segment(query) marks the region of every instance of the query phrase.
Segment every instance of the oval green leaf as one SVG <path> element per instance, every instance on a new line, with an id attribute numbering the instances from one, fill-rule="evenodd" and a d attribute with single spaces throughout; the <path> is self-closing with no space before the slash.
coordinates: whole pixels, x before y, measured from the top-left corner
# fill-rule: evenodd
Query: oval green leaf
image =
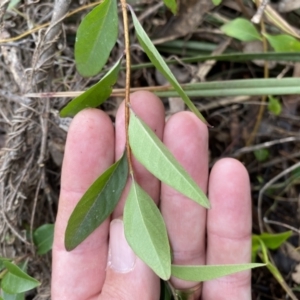
<path id="1" fill-rule="evenodd" d="M 146 263 L 158 276 L 164 280 L 168 280 L 170 278 L 171 270 L 171 254 L 166 227 L 162 215 L 154 202 L 151 198 L 133 179 L 132 185 L 125 204 L 123 220 L 124 220 L 124 228 L 126 240 L 138 257 Z"/>
<path id="2" fill-rule="evenodd" d="M 146 169 L 160 180 L 194 201 L 206 208 L 210 207 L 209 201 L 205 195 L 197 184 L 179 163 L 171 153 L 150 128 L 131 111 L 129 127 L 129 139 L 131 148 L 134 155 L 139 162 L 146 167 Z"/>
<path id="3" fill-rule="evenodd" d="M 0 297 L 0 300 L 2 299 L 3 300 L 25 300 L 25 293 L 11 294 L 5 293 L 7 292 L 2 291 L 2 294 L 3 298 Z"/>
<path id="4" fill-rule="evenodd" d="M 126 154 L 125 152 L 119 161 L 118 161 L 105 171 L 90 187 L 77 204 L 68 222 L 65 234 L 65 246 L 68 251 L 72 250 L 88 237 L 94 230 L 100 226 L 102 222 L 108 218 L 113 211 L 117 204 L 127 181 L 128 173 L 128 164 Z"/>
<path id="5" fill-rule="evenodd" d="M 132 14 L 133 22 L 139 42 L 150 60 L 153 64 L 159 71 L 170 83 L 178 94 L 182 99 L 191 111 L 195 113 L 201 120 L 207 124 L 206 120 L 186 94 L 181 86 L 177 80 L 164 60 L 161 56 L 156 48 L 149 38 L 147 34 L 142 27 L 137 18 L 131 7 L 130 10 Z"/>
<path id="6" fill-rule="evenodd" d="M 265 266 L 265 264 L 255 263 L 249 264 L 243 264 L 221 265 L 210 265 L 190 266 L 176 265 L 172 265 L 171 270 L 172 268 L 172 276 L 185 280 L 192 281 L 206 281 L 211 280 L 239 272 L 259 267 Z"/>
<path id="7" fill-rule="evenodd" d="M 252 240 L 252 244 L 256 244 L 257 243 L 256 239 L 260 239 L 266 246 L 269 249 L 274 250 L 280 247 L 288 238 L 292 236 L 292 231 L 282 232 L 284 233 L 275 234 L 263 233 L 260 235 L 253 235 Z"/>
<path id="8" fill-rule="evenodd" d="M 7 8 L 7 10 L 11 10 L 17 6 L 17 4 L 22 0 L 11 0 Z"/>
<path id="9" fill-rule="evenodd" d="M 276 52 L 300 52 L 300 41 L 293 37 L 289 35 L 284 34 L 278 35 L 273 35 L 265 34 L 265 36 L 269 42 Z"/>
<path id="10" fill-rule="evenodd" d="M 279 99 L 270 95 L 268 97 L 269 102 L 268 100 L 268 108 L 269 112 L 270 112 L 277 116 L 280 115 L 280 114 L 282 110 L 282 106 Z"/>
<path id="11" fill-rule="evenodd" d="M 174 15 L 177 13 L 177 1 L 175 0 L 163 0 L 164 4 L 171 10 Z"/>
<path id="12" fill-rule="evenodd" d="M 3 300 L 25 300 L 25 291 L 24 293 L 12 294 L 6 293 L 6 292 L 2 290 L 2 292 Z M 17 266 L 23 271 L 26 273 L 27 267 L 27 261 L 28 260 L 24 261 L 19 265 Z"/>
<path id="13" fill-rule="evenodd" d="M 11 259 L 5 258 L 0 256 L 0 272 L 5 268 L 4 263 L 6 261 L 11 261 Z"/>
<path id="14" fill-rule="evenodd" d="M 243 41 L 248 41 L 261 40 L 261 37 L 255 26 L 248 20 L 243 18 L 237 18 L 232 21 L 227 23 L 220 28 L 225 34 L 229 36 L 237 39 Z"/>
<path id="15" fill-rule="evenodd" d="M 212 0 L 213 4 L 216 6 L 220 5 L 222 1 L 223 0 Z"/>
<path id="16" fill-rule="evenodd" d="M 33 239 L 34 243 L 37 248 L 37 253 L 40 255 L 44 254 L 51 250 L 52 248 L 54 233 L 54 224 L 44 224 L 35 230 L 33 234 Z"/>
<path id="17" fill-rule="evenodd" d="M 265 148 L 261 149 L 258 149 L 253 152 L 255 157 L 258 162 L 263 162 L 267 160 L 269 158 L 270 154 L 269 150 Z"/>
<path id="18" fill-rule="evenodd" d="M 75 59 L 78 72 L 83 76 L 93 76 L 99 73 L 106 63 L 111 51 L 115 44 L 118 36 L 118 19 L 117 4 L 116 0 L 104 0 L 103 2 L 93 9 L 90 13 L 85 16 L 80 25 L 77 32 L 75 47 Z"/>
<path id="19" fill-rule="evenodd" d="M 105 102 L 112 92 L 112 86 L 116 83 L 121 65 L 122 57 L 121 57 L 103 78 L 97 83 L 91 87 L 82 94 L 74 99 L 65 107 L 61 110 L 60 115 L 62 117 L 72 117 L 80 111 L 86 108 L 91 107 L 95 108 Z"/>
<path id="20" fill-rule="evenodd" d="M 8 271 L 6 275 L 3 278 L 1 282 L 1 288 L 7 293 L 12 294 L 16 294 L 28 291 L 40 285 L 39 281 L 38 281 L 27 274 L 17 266 L 12 263 L 8 261 L 4 261 L 3 263 Z"/>

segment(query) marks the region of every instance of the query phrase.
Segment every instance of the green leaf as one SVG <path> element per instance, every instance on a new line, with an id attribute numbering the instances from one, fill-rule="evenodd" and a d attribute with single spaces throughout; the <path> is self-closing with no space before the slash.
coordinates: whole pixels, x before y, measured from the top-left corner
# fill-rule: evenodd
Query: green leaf
<path id="1" fill-rule="evenodd" d="M 158 70 L 170 83 L 178 94 L 183 100 L 190 110 L 196 114 L 203 122 L 207 123 L 205 119 L 186 94 L 166 63 L 157 50 L 154 45 L 151 41 L 139 22 L 132 8 L 130 8 L 133 20 L 133 22 L 139 42 L 146 53 L 148 57 L 153 64 Z"/>
<path id="2" fill-rule="evenodd" d="M 225 34 L 229 36 L 237 39 L 243 41 L 248 41 L 261 40 L 261 37 L 255 26 L 248 20 L 243 18 L 237 18 L 232 21 L 227 23 L 220 28 Z"/>
<path id="3" fill-rule="evenodd" d="M 238 52 L 234 53 L 225 54 L 217 55 L 199 55 L 191 57 L 185 57 L 181 59 L 181 61 L 187 63 L 202 62 L 207 60 L 226 61 L 230 61 L 239 62 L 252 60 L 257 59 L 265 60 L 270 61 L 283 61 L 296 62 L 300 61 L 300 57 L 299 57 L 298 53 L 289 52 L 285 52 L 277 53 L 279 52 L 255 53 L 243 53 Z M 149 63 L 145 63 L 133 65 L 132 64 L 131 69 L 134 70 L 144 68 L 149 68 L 154 66 L 150 61 Z M 174 64 L 178 64 L 178 61 L 175 59 L 170 59 L 167 61 L 168 65 Z"/>
<path id="4" fill-rule="evenodd" d="M 275 265 L 272 264 L 269 260 L 267 248 L 265 244 L 260 237 L 261 236 L 257 236 L 253 237 L 260 243 L 260 248 L 262 253 L 260 256 L 260 257 L 265 264 L 268 269 L 279 283 L 285 282 L 280 272 Z"/>
<path id="5" fill-rule="evenodd" d="M 259 251 L 260 247 L 260 241 L 258 237 L 254 235 L 252 235 L 252 240 L 251 257 L 251 261 L 254 262 L 256 261 L 257 253 Z"/>
<path id="6" fill-rule="evenodd" d="M 251 79 L 220 81 L 206 82 L 186 84 L 181 86 L 190 97 L 219 97 L 255 95 L 285 95 L 300 94 L 300 79 L 295 77 L 281 78 L 283 79 L 271 78 Z M 155 94 L 160 97 L 175 97 L 179 94 L 171 87 L 166 89 L 166 91 L 154 91 Z M 221 104 L 217 103 L 216 107 Z M 41 96 L 48 96 L 46 94 Z M 28 95 L 34 95 L 33 93 Z M 226 105 L 227 102 L 224 100 Z M 291 53 L 292 55 L 296 53 Z"/>
<path id="7" fill-rule="evenodd" d="M 299 179 L 300 177 L 300 167 L 299 167 L 295 169 L 291 172 L 293 179 Z M 1 263 L 1 259 L 0 257 L 0 261 Z"/>
<path id="8" fill-rule="evenodd" d="M 146 263 L 158 276 L 164 280 L 168 280 L 170 278 L 171 270 L 171 254 L 166 227 L 162 215 L 154 202 L 151 198 L 133 179 L 132 185 L 127 198 L 124 209 L 124 214 L 123 218 L 124 222 L 124 229 L 126 240 L 138 257 Z"/>
<path id="9" fill-rule="evenodd" d="M 80 200 L 73 211 L 68 223 L 65 235 L 65 246 L 68 251 L 72 250 L 88 237 L 94 230 L 100 226 L 102 222 L 108 218 L 113 211 L 117 204 L 127 181 L 128 173 L 128 164 L 126 154 L 125 152 L 120 160 L 119 160 L 104 172 L 90 187 Z"/>
<path id="10" fill-rule="evenodd" d="M 273 114 L 277 116 L 280 115 L 280 114 L 282 110 L 282 106 L 278 98 L 276 98 L 272 96 L 268 96 L 269 101 L 268 102 L 268 110 L 273 113 Z"/>
<path id="11" fill-rule="evenodd" d="M 25 298 L 25 293 L 11 294 L 7 293 L 3 291 L 2 294 L 3 298 L 0 297 L 0 300 L 2 299 L 5 300 L 24 300 Z"/>
<path id="12" fill-rule="evenodd" d="M 276 234 L 262 233 L 264 234 L 258 235 L 254 235 L 255 238 L 259 238 L 265 245 L 268 249 L 274 250 L 280 247 L 288 238 L 292 236 L 292 231 L 287 231 L 287 232 Z"/>
<path id="13" fill-rule="evenodd" d="M 14 8 L 21 0 L 11 0 L 7 8 L 7 10 L 10 10 Z"/>
<path id="14" fill-rule="evenodd" d="M 7 293 L 2 290 L 2 292 L 3 300 L 25 300 L 25 293 L 11 294 Z M 27 260 L 22 262 L 17 266 L 23 271 L 26 273 L 27 267 Z"/>
<path id="15" fill-rule="evenodd" d="M 33 241 L 37 248 L 37 253 L 40 255 L 47 253 L 48 251 L 52 249 L 53 240 L 54 234 L 54 224 L 44 224 L 35 230 L 33 234 Z"/>
<path id="16" fill-rule="evenodd" d="M 239 272 L 259 267 L 265 266 L 265 264 L 254 263 L 248 264 L 216 265 L 212 265 L 190 266 L 176 265 L 172 265 L 172 276 L 185 280 L 192 281 L 206 281 L 211 280 Z"/>
<path id="17" fill-rule="evenodd" d="M 5 268 L 4 263 L 6 261 L 11 261 L 11 259 L 5 258 L 0 256 L 0 272 Z"/>
<path id="18" fill-rule="evenodd" d="M 235 80 L 223 81 L 207 82 L 195 83 L 183 85 L 185 92 L 192 97 L 213 97 L 220 96 L 224 97 L 226 96 L 249 95 L 268 95 L 272 94 L 275 95 L 298 94 L 300 93 L 300 78 L 285 78 L 279 79 L 269 78 L 267 79 L 253 79 Z M 171 90 L 167 91 L 158 91 L 154 93 L 160 97 L 172 97 L 176 96 L 176 92 Z"/>
<path id="19" fill-rule="evenodd" d="M 262 148 L 264 149 L 259 149 L 254 151 L 255 159 L 256 157 L 257 161 L 262 162 L 267 160 L 269 156 L 269 154 L 270 154 L 268 149 Z"/>
<path id="20" fill-rule="evenodd" d="M 216 6 L 220 5 L 222 1 L 223 0 L 212 0 L 213 4 Z"/>
<path id="21" fill-rule="evenodd" d="M 281 274 L 281 273 L 275 265 L 269 262 L 268 261 L 267 265 L 266 265 L 269 270 L 275 278 L 279 283 L 284 282 L 284 279 L 282 275 Z"/>
<path id="22" fill-rule="evenodd" d="M 268 265 L 269 263 L 269 258 L 267 248 L 264 242 L 259 238 L 260 245 L 262 253 L 262 261 Z"/>
<path id="23" fill-rule="evenodd" d="M 8 271 L 6 275 L 3 278 L 1 282 L 1 288 L 7 293 L 11 294 L 15 294 L 25 292 L 30 290 L 40 285 L 39 281 L 31 277 L 22 270 L 19 267 L 8 261 L 5 261 L 4 264 Z"/>
<path id="24" fill-rule="evenodd" d="M 299 52 L 300 50 L 300 41 L 293 37 L 289 35 L 284 34 L 278 35 L 273 35 L 265 34 L 265 36 L 269 42 L 276 52 Z"/>
<path id="25" fill-rule="evenodd" d="M 177 1 L 175 0 L 163 0 L 164 4 L 171 10 L 174 15 L 177 13 Z"/>
<path id="26" fill-rule="evenodd" d="M 105 0 L 93 9 L 90 13 L 85 16 L 80 25 L 77 32 L 75 47 L 75 59 L 78 72 L 83 76 L 92 76 L 98 74 L 106 63 L 111 51 L 115 44 L 118 36 L 118 23 L 117 0 Z"/>
<path id="27" fill-rule="evenodd" d="M 74 99 L 65 107 L 61 110 L 60 115 L 62 117 L 73 117 L 77 113 L 82 110 L 89 107 L 96 107 L 105 102 L 112 92 L 112 86 L 116 83 L 121 64 L 122 56 L 103 78 L 97 83 L 91 87 L 86 91 L 82 94 Z"/>
<path id="28" fill-rule="evenodd" d="M 188 197 L 204 207 L 209 208 L 210 204 L 206 196 L 191 177 L 178 162 L 175 158 L 150 128 L 131 111 L 129 127 L 129 139 L 131 148 L 134 155 L 139 162 L 146 167 L 146 169 L 163 182 L 167 184 L 184 195 Z"/>

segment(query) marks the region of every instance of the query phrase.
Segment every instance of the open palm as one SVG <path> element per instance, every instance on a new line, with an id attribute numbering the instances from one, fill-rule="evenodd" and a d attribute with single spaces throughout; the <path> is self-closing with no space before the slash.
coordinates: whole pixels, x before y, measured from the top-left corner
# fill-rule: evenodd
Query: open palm
<path id="1" fill-rule="evenodd" d="M 223 159 L 217 162 L 208 176 L 208 131 L 206 126 L 190 112 L 176 113 L 165 125 L 165 115 L 162 103 L 156 96 L 147 92 L 139 92 L 131 95 L 131 103 L 137 115 L 145 121 L 165 144 L 203 190 L 208 194 L 212 208 L 208 211 L 166 185 L 162 184 L 134 159 L 133 162 L 137 181 L 159 206 L 166 224 L 172 249 L 173 263 L 185 265 L 247 263 L 251 261 L 251 206 L 249 181 L 247 172 L 241 163 L 233 159 Z M 124 202 L 129 190 L 129 183 L 125 188 L 121 200 L 112 215 L 81 244 L 74 251 L 66 252 L 64 245 L 64 236 L 67 223 L 71 213 L 79 200 L 94 180 L 122 155 L 125 146 L 124 103 L 120 107 L 116 116 L 115 129 L 109 117 L 103 112 L 95 109 L 87 109 L 76 115 L 69 129 L 62 172 L 61 189 L 53 250 L 52 291 L 52 300 L 70 299 L 74 300 L 111 299 L 144 299 L 159 300 L 160 284 L 159 279 L 131 250 L 124 237 L 122 217 Z M 206 282 L 187 299 L 215 300 L 220 299 L 242 300 L 251 299 L 250 278 L 250 271 L 245 271 L 216 280 Z M 194 282 L 188 282 L 172 278 L 171 283 L 177 289 L 189 289 L 199 285 Z"/>

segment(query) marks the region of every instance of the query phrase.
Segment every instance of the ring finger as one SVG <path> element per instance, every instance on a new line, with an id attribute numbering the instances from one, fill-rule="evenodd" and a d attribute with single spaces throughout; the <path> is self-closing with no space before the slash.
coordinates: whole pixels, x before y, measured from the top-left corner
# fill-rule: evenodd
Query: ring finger
<path id="1" fill-rule="evenodd" d="M 206 209 L 184 196 L 165 184 L 162 184 L 161 193 L 161 209 L 167 228 L 173 254 L 173 263 L 184 265 L 196 265 L 205 263 L 205 239 Z M 181 164 L 198 184 L 205 194 L 207 192 L 208 170 L 208 134 L 207 127 L 196 116 L 189 112 L 183 112 L 177 114 L 170 118 L 165 127 L 164 136 L 163 140 L 165 144 Z M 177 289 L 190 289 L 198 283 L 192 282 L 188 282 L 171 277 L 171 284 Z M 195 299 L 199 298 L 200 288 L 195 297 Z"/>

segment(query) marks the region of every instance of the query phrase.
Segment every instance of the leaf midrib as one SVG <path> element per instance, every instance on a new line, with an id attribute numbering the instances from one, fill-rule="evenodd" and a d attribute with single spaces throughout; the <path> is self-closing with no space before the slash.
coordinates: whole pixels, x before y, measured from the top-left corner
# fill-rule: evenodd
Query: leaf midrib
<path id="1" fill-rule="evenodd" d="M 171 166 L 176 172 L 180 177 L 183 177 L 180 172 L 169 159 L 168 156 L 164 154 L 156 143 L 154 143 L 154 147 L 158 149 L 162 154 L 164 158 L 166 158 L 168 162 Z M 138 122 L 140 122 L 141 126 L 140 126 L 149 138 L 152 140 L 152 138 L 151 136 L 144 127 L 141 121 L 136 117 L 135 117 Z M 187 180 L 185 180 L 188 184 L 193 190 L 195 192 L 198 194 L 198 192 L 192 184 Z M 179 164 L 182 169 L 181 171 L 185 174 L 183 175 L 190 177 L 190 175 L 185 171 L 183 167 Z M 165 144 L 161 144 L 161 147 L 167 147 L 163 145 Z M 172 155 L 171 152 L 170 154 Z M 174 158 L 176 161 L 175 157 Z"/>

